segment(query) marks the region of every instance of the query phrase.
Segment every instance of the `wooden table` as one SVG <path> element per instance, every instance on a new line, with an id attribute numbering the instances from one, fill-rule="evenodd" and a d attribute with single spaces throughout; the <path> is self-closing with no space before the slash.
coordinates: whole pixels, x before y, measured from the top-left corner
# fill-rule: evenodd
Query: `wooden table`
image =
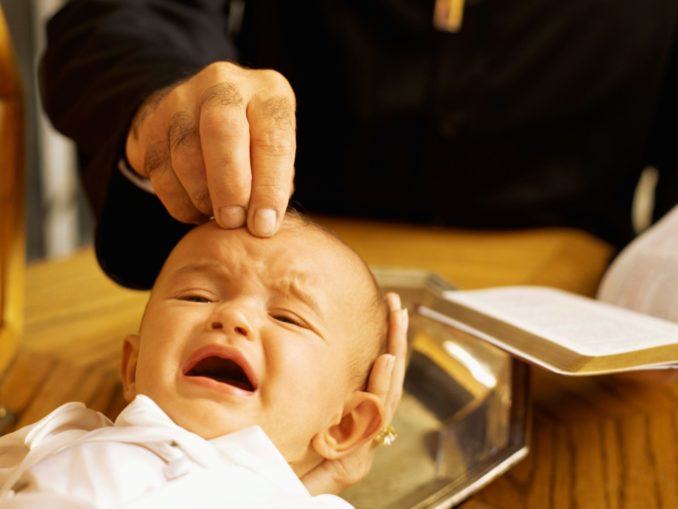
<path id="1" fill-rule="evenodd" d="M 568 379 L 533 369 L 534 417 L 530 456 L 464 504 L 463 509 L 500 508 L 678 508 L 678 382 L 632 381 L 609 377 Z M 136 331 L 147 294 L 118 288 L 100 273 L 90 248 L 63 260 L 36 263 L 27 269 L 26 323 L 22 349 L 8 371 L 2 385 L 3 404 L 19 415 L 17 426 L 32 422 L 65 401 L 79 400 L 114 417 L 123 405 L 117 375 L 119 349 L 125 334 Z M 432 269 L 463 289 L 509 284 L 545 284 L 592 296 L 612 250 L 607 245 L 583 233 L 570 230 L 548 230 L 517 232 L 468 232 L 362 222 L 322 219 L 372 264 Z"/>

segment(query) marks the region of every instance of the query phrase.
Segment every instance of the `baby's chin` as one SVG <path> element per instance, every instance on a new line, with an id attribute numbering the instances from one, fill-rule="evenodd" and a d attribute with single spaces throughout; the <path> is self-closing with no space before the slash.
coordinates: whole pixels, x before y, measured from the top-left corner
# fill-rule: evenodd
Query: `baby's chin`
<path id="1" fill-rule="evenodd" d="M 240 431 L 253 426 L 260 426 L 266 435 L 272 442 L 283 456 L 298 477 L 302 477 L 324 461 L 313 449 L 309 441 L 302 442 L 298 440 L 289 444 L 285 439 L 285 433 L 277 429 L 269 429 L 255 418 L 247 419 L 235 412 L 229 416 L 230 412 L 219 412 L 219 417 L 215 418 L 213 411 L 209 413 L 209 418 L 202 414 L 204 418 L 200 418 L 196 413 L 188 413 L 184 411 L 177 412 L 176 418 L 166 411 L 175 423 L 185 429 L 207 440 L 217 439 L 223 436 Z"/>
<path id="2" fill-rule="evenodd" d="M 172 398 L 167 401 L 155 401 L 175 424 L 207 440 L 216 439 L 255 426 L 259 426 L 292 467 L 296 464 L 300 465 L 300 472 L 308 466 L 311 453 L 311 436 L 300 436 L 298 429 L 281 428 L 277 419 L 271 419 L 257 410 L 253 409 L 246 404 L 239 404 L 235 401 L 219 401 L 206 398 L 177 398 L 175 393 Z"/>
<path id="3" fill-rule="evenodd" d="M 248 417 L 244 411 L 235 408 L 231 409 L 211 401 L 203 401 L 201 402 L 191 402 L 191 404 L 173 405 L 169 408 L 163 408 L 166 414 L 179 426 L 207 440 L 213 439 L 245 429 L 252 426 L 259 425 L 258 418 Z"/>

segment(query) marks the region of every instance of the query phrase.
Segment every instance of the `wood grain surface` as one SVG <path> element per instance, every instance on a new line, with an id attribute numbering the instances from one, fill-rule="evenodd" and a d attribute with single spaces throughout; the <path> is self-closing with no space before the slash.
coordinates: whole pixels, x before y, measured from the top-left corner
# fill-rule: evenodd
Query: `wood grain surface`
<path id="1" fill-rule="evenodd" d="M 616 508 L 633 509 L 678 507 L 678 382 L 666 376 L 606 377 L 576 379 L 560 377 L 533 368 L 534 424 L 529 457 L 463 504 L 464 509 L 513 508 Z M 137 328 L 147 294 L 118 288 L 101 274 L 89 248 L 66 259 L 36 263 L 27 269 L 25 334 L 21 350 L 8 371 L 2 385 L 2 402 L 19 416 L 16 425 L 31 423 L 65 401 L 80 400 L 114 418 L 123 406 L 117 375 L 119 351 L 123 337 Z M 318 218 L 373 264 L 426 268 L 437 272 L 459 287 L 472 288 L 509 284 L 547 284 L 592 296 L 611 254 L 609 246 L 584 233 L 571 230 L 541 230 L 514 232 L 473 232 L 424 228 L 410 226 Z"/>

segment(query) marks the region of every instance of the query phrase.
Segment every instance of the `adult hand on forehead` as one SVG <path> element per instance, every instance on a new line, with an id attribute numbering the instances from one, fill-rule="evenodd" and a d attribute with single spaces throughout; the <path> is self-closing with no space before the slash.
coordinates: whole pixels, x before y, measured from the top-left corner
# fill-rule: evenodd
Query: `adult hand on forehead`
<path id="1" fill-rule="evenodd" d="M 246 224 L 252 234 L 263 237 L 274 235 L 280 226 L 293 188 L 294 160 L 296 143 L 295 96 L 287 80 L 276 71 L 246 69 L 227 62 L 218 62 L 208 66 L 189 79 L 159 91 L 149 97 L 136 114 L 126 140 L 126 157 L 134 171 L 150 180 L 157 195 L 171 216 L 184 223 L 202 223 L 212 215 L 223 228 L 235 228 Z"/>
<path id="2" fill-rule="evenodd" d="M 402 396 L 406 365 L 408 316 L 407 310 L 402 309 L 399 296 L 394 293 L 387 293 L 386 300 L 389 311 L 388 352 L 379 356 L 375 361 L 368 378 L 367 391 L 373 393 L 381 399 L 384 407 L 384 425 L 390 424 Z M 348 455 L 336 460 L 326 460 L 300 479 L 312 495 L 319 495 L 325 493 L 338 493 L 361 480 L 366 476 L 371 467 L 377 447 L 375 441 L 369 441 Z"/>

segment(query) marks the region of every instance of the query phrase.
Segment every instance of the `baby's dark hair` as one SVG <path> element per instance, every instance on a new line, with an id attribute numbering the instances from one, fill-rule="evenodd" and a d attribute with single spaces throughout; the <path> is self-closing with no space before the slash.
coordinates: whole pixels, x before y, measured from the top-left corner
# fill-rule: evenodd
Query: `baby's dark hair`
<path id="1" fill-rule="evenodd" d="M 288 227 L 309 227 L 328 237 L 353 255 L 356 261 L 356 269 L 362 272 L 361 276 L 369 286 L 368 298 L 367 302 L 356 302 L 356 308 L 360 309 L 361 316 L 356 316 L 356 320 L 363 324 L 360 341 L 354 343 L 358 345 L 352 355 L 351 368 L 353 381 L 356 388 L 365 388 L 370 370 L 378 356 L 387 352 L 388 318 L 388 311 L 384 295 L 374 275 L 362 257 L 332 231 L 308 218 L 295 210 L 288 210 L 286 214 Z"/>

